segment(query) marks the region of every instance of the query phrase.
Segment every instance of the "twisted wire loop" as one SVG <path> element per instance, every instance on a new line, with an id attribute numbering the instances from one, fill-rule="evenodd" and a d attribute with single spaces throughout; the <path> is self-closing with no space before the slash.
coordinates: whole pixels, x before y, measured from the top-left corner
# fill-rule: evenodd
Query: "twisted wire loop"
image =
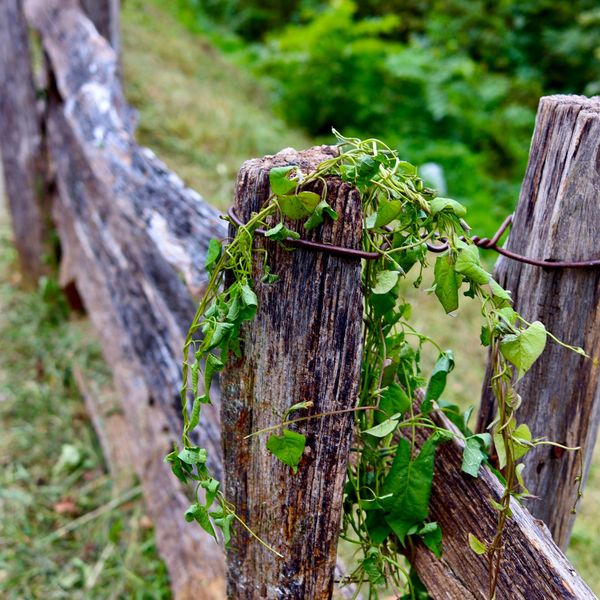
<path id="1" fill-rule="evenodd" d="M 583 261 L 565 261 L 539 260 L 520 255 L 498 246 L 500 240 L 507 229 L 512 224 L 513 214 L 506 217 L 492 238 L 472 236 L 471 240 L 478 247 L 485 250 L 492 250 L 512 260 L 547 269 L 600 268 L 600 258 Z M 300 239 L 285 238 L 285 245 L 326 253 L 336 256 L 374 260 L 381 257 L 381 253 L 364 251 L 331 244 Z M 440 236 L 435 243 L 426 242 L 427 249 L 434 253 L 440 253 L 448 250 L 448 241 Z M 230 207 L 227 213 L 233 224 L 238 227 L 245 225 Z M 266 231 L 262 229 L 254 230 L 258 235 L 265 236 Z"/>

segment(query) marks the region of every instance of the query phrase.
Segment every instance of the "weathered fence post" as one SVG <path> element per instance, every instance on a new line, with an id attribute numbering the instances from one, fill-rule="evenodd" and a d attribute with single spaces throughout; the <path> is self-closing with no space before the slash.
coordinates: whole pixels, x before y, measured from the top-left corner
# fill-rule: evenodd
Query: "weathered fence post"
<path id="1" fill-rule="evenodd" d="M 39 276 L 46 271 L 44 263 L 48 250 L 46 243 L 49 208 L 45 206 L 46 190 L 46 155 L 40 115 L 38 115 L 27 29 L 20 0 L 3 0 L 0 4 L 0 152 L 2 159 L 6 193 L 10 210 L 15 241 L 25 279 L 31 285 L 35 285 Z"/>
<path id="2" fill-rule="evenodd" d="M 543 321 L 552 333 L 569 344 L 582 346 L 593 358 L 589 360 L 550 342 L 540 359 L 516 388 L 524 400 L 518 411 L 518 421 L 529 424 L 534 437 L 544 437 L 568 446 L 582 446 L 585 478 L 591 458 L 600 416 L 600 269 L 543 269 L 500 257 L 494 276 L 507 289 L 512 290 L 516 308 L 526 319 Z M 553 96 L 544 98 L 540 102 L 529 162 L 507 247 L 511 251 L 536 259 L 581 261 L 600 258 L 600 100 L 575 96 Z M 531 513 L 548 525 L 558 545 L 566 549 L 574 519 L 572 511 L 578 492 L 576 479 L 580 473 L 580 458 L 576 453 L 549 446 L 541 446 L 526 454 L 526 486 L 538 498 L 525 502 Z M 495 408 L 491 390 L 485 384 L 477 428 L 483 430 L 494 418 Z"/>
<path id="3" fill-rule="evenodd" d="M 360 261 L 304 250 L 288 251 L 269 242 L 269 264 L 281 279 L 274 285 L 260 284 L 262 260 L 256 260 L 258 308 L 257 318 L 244 330 L 243 359 L 230 361 L 222 380 L 222 429 L 227 498 L 234 503 L 240 516 L 256 534 L 273 545 L 283 558 L 266 549 L 238 526 L 228 554 L 228 597 L 239 599 L 274 598 L 322 599 L 331 597 L 346 466 L 353 428 L 352 412 L 310 419 L 291 427 L 307 435 L 307 446 L 296 475 L 266 450 L 267 434 L 244 439 L 248 434 L 279 423 L 285 411 L 297 402 L 311 401 L 315 405 L 295 415 L 307 416 L 354 407 L 358 392 L 361 352 L 362 293 L 360 287 Z M 244 163 L 238 178 L 235 209 L 244 222 L 269 197 L 268 171 L 275 166 L 297 164 L 307 173 L 334 151 L 325 147 L 298 153 L 289 149 L 274 156 Z M 360 249 L 362 221 L 359 193 L 337 180 L 328 181 L 329 202 L 339 213 L 339 221 L 325 224 L 319 232 L 301 236 Z M 288 223 L 288 227 L 302 230 L 297 223 Z M 265 240 L 257 240 L 256 245 L 264 248 Z"/>
<path id="4" fill-rule="evenodd" d="M 120 23 L 119 25 L 120 0 L 82 0 L 82 4 L 85 11 L 98 30 L 101 36 L 108 40 L 118 56 L 120 53 L 121 40 L 120 42 Z"/>
<path id="5" fill-rule="evenodd" d="M 184 490 L 163 460 L 181 433 L 179 390 L 181 385 L 181 352 L 188 327 L 207 279 L 203 266 L 209 239 L 225 237 L 227 229 L 216 212 L 149 151 L 137 145 L 131 131 L 130 113 L 116 74 L 116 56 L 106 40 L 98 34 L 76 0 L 26 0 L 26 18 L 39 31 L 58 94 L 50 100 L 46 117 L 49 153 L 54 164 L 58 193 L 52 210 L 62 248 L 61 283 L 74 282 L 95 327 L 119 394 L 129 436 L 136 448 L 128 460 L 142 482 L 148 512 L 154 522 L 157 547 L 168 569 L 175 600 L 214 600 L 225 596 L 224 561 L 220 548 L 200 528 L 188 525 L 181 516 L 190 502 L 190 490 Z M 219 413 L 217 405 L 206 411 L 201 443 L 210 449 L 213 471 L 221 474 Z M 105 418 L 104 408 L 97 402 L 96 407 Z"/>

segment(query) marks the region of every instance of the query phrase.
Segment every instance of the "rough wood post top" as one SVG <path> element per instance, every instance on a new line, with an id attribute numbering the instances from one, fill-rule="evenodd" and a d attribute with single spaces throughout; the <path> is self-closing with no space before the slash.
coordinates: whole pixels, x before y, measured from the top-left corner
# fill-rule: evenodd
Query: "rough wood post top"
<path id="1" fill-rule="evenodd" d="M 242 166 L 238 177 L 238 181 L 245 172 L 260 169 L 269 170 L 274 167 L 289 165 L 296 165 L 305 173 L 309 173 L 315 170 L 321 162 L 330 158 L 337 156 L 338 152 L 336 146 L 326 145 L 320 145 L 299 151 L 290 147 L 284 149 L 273 155 L 267 155 L 261 158 L 256 158 L 245 161 Z"/>

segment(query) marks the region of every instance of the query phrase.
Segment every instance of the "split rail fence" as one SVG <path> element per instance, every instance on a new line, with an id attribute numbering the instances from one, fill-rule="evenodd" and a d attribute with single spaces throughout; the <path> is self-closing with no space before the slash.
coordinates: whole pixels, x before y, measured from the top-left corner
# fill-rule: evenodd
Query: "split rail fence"
<path id="1" fill-rule="evenodd" d="M 226 492 L 255 531 L 274 542 L 283 556 L 280 560 L 238 530 L 225 563 L 222 550 L 203 532 L 182 519 L 189 497 L 162 460 L 180 433 L 180 357 L 186 332 L 207 279 L 202 267 L 209 240 L 228 236 L 219 214 L 134 139 L 135 115 L 123 97 L 119 64 L 118 0 L 13 0 L 2 0 L 0 7 L 0 147 L 14 234 L 24 273 L 32 283 L 47 270 L 42 256 L 52 250 L 48 232 L 55 227 L 60 239 L 60 284 L 80 297 L 98 333 L 107 362 L 111 366 L 122 413 L 116 413 L 89 388 L 82 391 L 118 484 L 126 486 L 132 474 L 123 456 L 136 456 L 135 466 L 156 531 L 158 548 L 168 567 L 175 598 L 329 598 L 333 594 L 343 482 L 352 429 L 352 416 L 307 421 L 301 428 L 308 438 L 308 457 L 294 476 L 265 451 L 261 436 L 243 440 L 244 435 L 271 423 L 273 411 L 284 412 L 298 392 L 320 413 L 353 406 L 359 376 L 361 304 L 359 260 L 298 249 L 292 253 L 272 249 L 272 267 L 282 280 L 268 292 L 257 282 L 261 311 L 246 331 L 244 358 L 228 366 L 199 440 L 209 449 L 212 470 L 226 482 Z M 559 337 L 589 350 L 592 361 L 550 346 L 518 389 L 524 400 L 520 412 L 535 434 L 583 449 L 585 481 L 600 419 L 600 271 L 596 269 L 545 269 L 500 258 L 495 273 L 501 284 L 513 291 L 517 309 L 529 320 L 540 319 Z M 554 96 L 541 99 L 527 170 L 507 249 L 533 258 L 552 261 L 600 258 L 600 101 L 574 96 Z M 541 446 L 527 454 L 528 488 L 540 498 L 515 506 L 510 520 L 496 599 L 589 599 L 596 598 L 563 554 L 573 525 L 578 456 Z M 412 561 L 433 599 L 485 599 L 489 564 L 469 549 L 467 531 L 484 540 L 494 536 L 496 515 L 488 500 L 501 497 L 500 483 L 487 468 L 477 480 L 460 472 L 462 444 L 455 440 L 438 450 L 430 513 L 444 530 L 443 555 L 440 560 L 417 544 Z M 299 153 L 291 150 L 243 164 L 237 183 L 234 208 L 243 219 L 268 196 L 268 170 L 273 166 L 297 164 L 312 168 L 333 149 L 322 147 Z M 359 247 L 361 224 L 358 192 L 333 181 L 329 193 L 341 219 L 312 234 L 314 241 Z M 33 73 L 28 30 L 35 31 L 44 49 L 43 82 Z M 485 385 L 478 425 L 483 429 L 494 416 L 493 402 Z M 38 86 L 45 87 L 45 102 L 39 101 Z"/>

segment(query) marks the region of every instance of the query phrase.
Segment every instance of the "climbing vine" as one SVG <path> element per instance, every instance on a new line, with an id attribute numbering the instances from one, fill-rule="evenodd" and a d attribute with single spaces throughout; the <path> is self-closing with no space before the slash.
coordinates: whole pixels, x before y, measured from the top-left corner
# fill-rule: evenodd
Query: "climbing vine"
<path id="1" fill-rule="evenodd" d="M 268 240 L 285 245 L 300 236 L 286 227 L 283 220 L 303 221 L 306 231 L 320 226 L 324 220 L 339 218 L 327 201 L 327 177 L 338 177 L 361 192 L 363 215 L 362 248 L 378 258 L 363 261 L 362 280 L 364 295 L 363 351 L 359 397 L 354 408 L 357 435 L 344 492 L 342 538 L 360 550 L 358 563 L 349 579 L 360 586 L 367 584 L 372 599 L 383 585 L 408 598 L 418 597 L 414 575 L 407 572 L 400 557 L 409 553 L 417 537 L 437 556 L 441 555 L 442 530 L 428 516 L 436 447 L 456 436 L 464 442 L 462 471 L 476 478 L 483 462 L 492 467 L 488 454 L 493 443 L 498 459 L 496 474 L 505 488 L 499 501 L 490 500 L 499 516 L 495 538 L 482 541 L 467 531 L 470 548 L 489 559 L 489 598 L 495 595 L 502 554 L 502 536 L 510 511 L 511 498 L 521 499 L 528 494 L 519 460 L 534 446 L 551 442 L 533 438 L 527 425 L 516 420 L 521 399 L 513 387 L 542 353 L 548 337 L 561 344 L 540 322 L 529 323 L 512 309 L 510 292 L 502 288 L 480 262 L 478 248 L 471 242 L 463 205 L 426 187 L 413 166 L 379 140 L 360 140 L 337 135 L 339 152 L 308 175 L 295 166 L 277 167 L 270 171 L 271 196 L 247 223 L 240 225 L 234 238 L 223 242 L 211 240 L 205 265 L 210 278 L 185 341 L 181 392 L 184 428 L 181 447 L 165 457 L 179 480 L 196 482 L 196 499 L 184 515 L 216 538 L 215 527 L 220 529 L 227 545 L 234 520 L 267 547 L 239 518 L 207 466 L 207 450 L 194 444 L 190 433 L 199 425 L 202 406 L 210 402 L 210 384 L 230 354 L 241 356 L 241 325 L 254 317 L 259 307 L 254 287 L 253 262 L 260 251 L 264 283 L 276 285 L 278 276 L 269 270 L 268 251 L 253 248 L 257 229 L 265 229 Z M 433 291 L 445 313 L 454 313 L 459 307 L 461 293 L 480 302 L 482 319 L 481 342 L 490 349 L 493 372 L 491 383 L 499 413 L 487 433 L 474 434 L 467 427 L 468 416 L 441 399 L 447 378 L 454 367 L 453 354 L 410 325 L 412 307 L 403 296 L 403 281 L 409 273 L 416 273 L 415 286 L 419 287 L 429 258 L 428 245 L 442 241 L 446 250 L 435 258 Z M 304 402 L 290 406 L 281 423 L 252 435 L 268 435 L 267 449 L 296 472 L 305 448 L 305 437 L 287 426 L 296 421 L 324 416 L 302 414 L 312 403 Z M 431 345 L 439 355 L 432 372 L 426 378 L 420 366 L 423 346 Z M 455 427 L 444 428 L 432 417 L 434 408 L 443 411 Z M 305 189 L 316 182 L 321 182 L 321 194 Z M 583 355 L 581 348 L 567 347 Z"/>

